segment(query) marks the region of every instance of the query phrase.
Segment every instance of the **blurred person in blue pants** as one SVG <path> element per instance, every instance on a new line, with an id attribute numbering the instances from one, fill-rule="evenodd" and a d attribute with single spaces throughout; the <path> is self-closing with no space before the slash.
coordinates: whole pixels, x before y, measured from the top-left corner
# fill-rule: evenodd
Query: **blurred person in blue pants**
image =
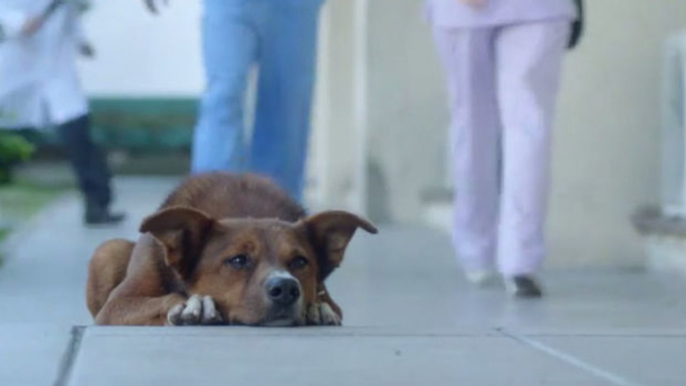
<path id="1" fill-rule="evenodd" d="M 214 171 L 253 172 L 269 176 L 296 198 L 301 200 L 304 186 L 304 173 L 307 155 L 313 87 L 315 79 L 318 20 L 323 0 L 204 0 L 204 13 L 202 22 L 203 56 L 207 84 L 200 106 L 199 121 L 195 130 L 192 157 L 192 173 Z M 244 138 L 244 104 L 249 74 L 254 65 L 259 69 L 256 114 L 251 138 Z M 153 0 L 145 0 L 152 11 L 157 8 Z"/>

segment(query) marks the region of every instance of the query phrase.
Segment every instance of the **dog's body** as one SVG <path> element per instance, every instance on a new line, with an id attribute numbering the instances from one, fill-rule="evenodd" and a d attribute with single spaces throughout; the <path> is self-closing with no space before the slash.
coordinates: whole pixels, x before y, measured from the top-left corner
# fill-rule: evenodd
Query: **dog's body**
<path id="1" fill-rule="evenodd" d="M 97 249 L 90 263 L 87 290 L 87 305 L 97 324 L 120 325 L 199 325 L 220 323 L 258 325 L 341 324 L 341 310 L 327 294 L 323 281 L 340 263 L 347 245 L 358 226 L 374 234 L 377 230 L 366 221 L 346 212 L 327 212 L 307 218 L 304 209 L 268 180 L 254 176 L 213 173 L 189 178 L 167 198 L 157 213 L 144 220 L 141 229 L 142 235 L 136 243 L 125 240 L 110 240 Z"/>

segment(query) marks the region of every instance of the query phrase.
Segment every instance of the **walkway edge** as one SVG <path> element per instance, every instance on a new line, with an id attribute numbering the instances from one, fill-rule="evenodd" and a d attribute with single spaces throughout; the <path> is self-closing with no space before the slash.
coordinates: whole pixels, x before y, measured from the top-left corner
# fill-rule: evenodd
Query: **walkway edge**
<path id="1" fill-rule="evenodd" d="M 59 367 L 57 377 L 54 386 L 67 386 L 72 374 L 72 370 L 78 353 L 79 352 L 85 329 L 83 326 L 73 326 L 71 332 L 71 337 L 69 343 L 63 356 Z"/>
<path id="2" fill-rule="evenodd" d="M 22 243 L 34 230 L 39 224 L 44 223 L 49 220 L 53 213 L 66 202 L 75 197 L 73 192 L 59 194 L 52 203 L 50 203 L 43 209 L 26 222 L 11 232 L 4 242 L 0 246 L 0 253 L 5 257 L 5 262 L 6 264 L 14 252 Z"/>

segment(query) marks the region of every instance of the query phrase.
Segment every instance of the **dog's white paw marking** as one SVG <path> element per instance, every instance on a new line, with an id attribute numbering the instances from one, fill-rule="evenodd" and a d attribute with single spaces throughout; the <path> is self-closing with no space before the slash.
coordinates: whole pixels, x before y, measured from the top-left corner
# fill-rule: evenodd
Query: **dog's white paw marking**
<path id="1" fill-rule="evenodd" d="M 210 296 L 205 296 L 203 299 L 203 312 L 204 320 L 206 320 L 214 323 L 214 324 L 222 322 L 222 318 L 213 300 Z"/>
<path id="2" fill-rule="evenodd" d="M 328 303 L 321 303 L 319 306 L 320 315 L 321 319 L 323 325 L 329 325 L 340 326 L 342 323 L 340 316 L 334 312 L 334 311 Z"/>
<path id="3" fill-rule="evenodd" d="M 337 315 L 328 303 L 319 303 L 308 306 L 307 313 L 306 317 L 308 324 L 315 325 L 336 326 L 340 326 L 342 322 L 341 318 Z"/>
<path id="4" fill-rule="evenodd" d="M 172 308 L 168 313 L 167 318 L 170 325 L 179 326 L 214 325 L 222 322 L 221 316 L 217 310 L 214 302 L 212 298 L 208 296 L 192 295 L 187 301 Z"/>
<path id="5" fill-rule="evenodd" d="M 312 324 L 319 325 L 321 320 L 319 308 L 317 304 L 313 304 L 309 306 L 308 305 L 306 312 L 306 318 L 307 324 Z"/>

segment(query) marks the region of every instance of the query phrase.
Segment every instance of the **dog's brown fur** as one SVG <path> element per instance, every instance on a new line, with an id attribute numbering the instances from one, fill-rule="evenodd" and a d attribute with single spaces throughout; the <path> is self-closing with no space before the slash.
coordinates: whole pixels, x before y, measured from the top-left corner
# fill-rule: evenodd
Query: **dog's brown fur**
<path id="1" fill-rule="evenodd" d="M 340 211 L 325 212 L 308 218 L 303 208 L 270 181 L 253 175 L 233 175 L 222 173 L 213 173 L 189 178 L 170 194 L 156 213 L 144 220 L 141 229 L 142 234 L 137 243 L 125 240 L 111 240 L 100 246 L 91 258 L 87 288 L 87 305 L 97 324 L 120 325 L 211 324 L 218 322 L 253 325 L 268 324 L 274 316 L 264 294 L 264 281 L 275 272 L 291 275 L 300 283 L 302 305 L 298 315 L 293 316 L 290 324 L 339 324 L 342 313 L 325 290 L 324 281 L 341 262 L 347 245 L 358 227 L 375 234 L 375 227 L 359 217 Z M 182 311 L 189 309 L 192 295 L 201 295 L 213 301 L 219 316 L 208 319 Z M 247 265 L 234 265 L 244 261 Z M 335 314 L 325 317 L 326 312 Z"/>

